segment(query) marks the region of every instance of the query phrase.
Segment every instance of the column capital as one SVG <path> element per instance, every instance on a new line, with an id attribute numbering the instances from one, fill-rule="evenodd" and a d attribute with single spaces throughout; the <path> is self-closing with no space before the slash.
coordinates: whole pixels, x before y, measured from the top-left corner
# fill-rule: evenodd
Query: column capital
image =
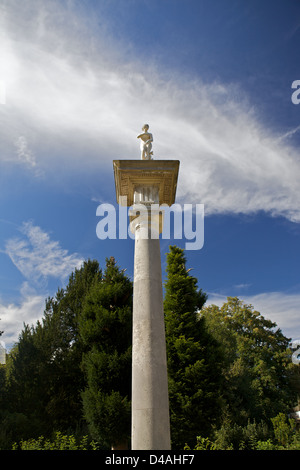
<path id="1" fill-rule="evenodd" d="M 116 194 L 118 204 L 123 205 L 132 206 L 135 202 L 134 194 L 136 190 L 146 189 L 156 189 L 158 200 L 152 201 L 170 206 L 175 202 L 178 175 L 180 162 L 177 160 L 113 160 Z"/>

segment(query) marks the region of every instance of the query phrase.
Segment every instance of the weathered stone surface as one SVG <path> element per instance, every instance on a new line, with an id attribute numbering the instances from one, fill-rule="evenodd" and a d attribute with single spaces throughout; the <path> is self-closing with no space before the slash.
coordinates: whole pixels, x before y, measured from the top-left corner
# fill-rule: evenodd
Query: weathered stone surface
<path id="1" fill-rule="evenodd" d="M 160 250 L 159 239 L 152 239 L 140 238 L 142 227 L 136 230 L 135 251 L 133 317 L 133 342 L 132 365 L 132 449 L 139 450 L 170 450 L 170 435 L 168 389 L 164 318 Z"/>

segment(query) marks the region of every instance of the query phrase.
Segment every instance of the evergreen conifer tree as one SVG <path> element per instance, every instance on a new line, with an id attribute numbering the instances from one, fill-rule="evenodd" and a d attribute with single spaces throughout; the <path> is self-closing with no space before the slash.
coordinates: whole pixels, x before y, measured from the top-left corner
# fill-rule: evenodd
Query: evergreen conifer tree
<path id="1" fill-rule="evenodd" d="M 204 319 L 198 314 L 206 300 L 206 295 L 197 286 L 197 279 L 189 274 L 189 270 L 186 269 L 186 260 L 183 250 L 175 246 L 170 246 L 170 251 L 167 255 L 167 279 L 165 283 L 165 298 L 164 303 L 168 364 L 171 431 L 172 449 L 183 449 L 185 444 L 194 445 L 197 435 L 208 436 L 219 415 L 220 393 L 220 360 L 217 353 L 217 344 L 206 330 Z"/>
<path id="2" fill-rule="evenodd" d="M 28 438 L 39 435 L 50 436 L 53 431 L 68 431 L 78 429 L 83 425 L 81 391 L 84 386 L 84 377 L 81 369 L 82 347 L 78 332 L 78 318 L 82 309 L 83 299 L 87 294 L 92 284 L 102 277 L 97 260 L 88 260 L 70 275 L 68 285 L 63 289 L 59 289 L 54 297 L 47 299 L 43 318 L 34 326 L 25 325 L 18 342 L 10 353 L 7 370 L 7 392 L 9 399 L 6 410 L 13 416 L 20 413 L 30 424 L 24 431 L 21 437 Z"/>
<path id="3" fill-rule="evenodd" d="M 89 426 L 92 437 L 104 446 L 112 448 L 125 447 L 130 435 L 130 428 L 131 406 L 130 402 L 131 392 L 131 331 L 132 309 L 132 283 L 119 268 L 116 264 L 114 258 L 106 259 L 106 268 L 100 281 L 94 284 L 85 301 L 79 324 L 81 336 L 85 346 L 85 351 L 83 357 L 83 367 L 86 377 L 87 385 L 83 393 L 84 414 Z"/>

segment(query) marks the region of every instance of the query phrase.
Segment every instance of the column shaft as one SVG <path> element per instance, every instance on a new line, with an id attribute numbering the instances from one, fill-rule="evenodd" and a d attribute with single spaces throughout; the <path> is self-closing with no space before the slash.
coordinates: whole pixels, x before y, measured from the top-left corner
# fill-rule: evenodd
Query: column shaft
<path id="1" fill-rule="evenodd" d="M 166 352 L 161 266 L 159 238 L 153 239 L 142 236 L 143 229 L 137 225 L 135 234 L 134 285 L 133 312 L 133 342 L 132 365 L 132 450 L 170 450 L 170 432 L 169 409 Z"/>

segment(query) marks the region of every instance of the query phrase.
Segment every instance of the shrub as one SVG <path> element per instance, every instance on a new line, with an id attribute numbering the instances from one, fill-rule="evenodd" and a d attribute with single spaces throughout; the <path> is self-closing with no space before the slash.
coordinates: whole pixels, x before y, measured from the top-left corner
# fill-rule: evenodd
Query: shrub
<path id="1" fill-rule="evenodd" d="M 271 439 L 266 440 L 268 441 L 257 441 L 255 450 L 277 450 L 277 447 L 272 443 Z"/>
<path id="2" fill-rule="evenodd" d="M 215 444 L 207 438 L 201 437 L 202 436 L 197 436 L 197 442 L 195 447 L 194 450 L 215 450 L 216 448 Z M 186 450 L 189 450 L 187 447 Z"/>
<path id="3" fill-rule="evenodd" d="M 53 441 L 47 439 L 42 436 L 36 439 L 22 440 L 19 444 L 15 443 L 13 445 L 13 450 L 98 450 L 98 445 L 93 441 L 89 442 L 88 436 L 82 437 L 80 441 L 76 441 L 76 438 L 72 435 L 64 435 L 60 432 L 57 432 Z"/>

